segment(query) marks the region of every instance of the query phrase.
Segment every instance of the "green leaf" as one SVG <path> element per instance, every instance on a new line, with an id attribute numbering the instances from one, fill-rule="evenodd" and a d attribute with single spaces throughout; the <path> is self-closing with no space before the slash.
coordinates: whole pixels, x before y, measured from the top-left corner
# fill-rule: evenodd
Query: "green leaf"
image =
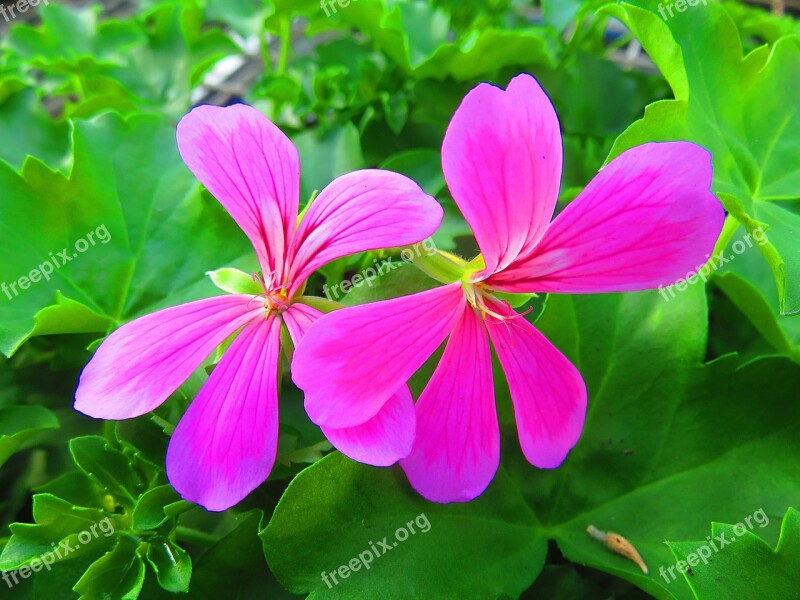
<path id="1" fill-rule="evenodd" d="M 444 189 L 445 183 L 440 163 L 440 155 L 438 150 L 424 148 L 422 149 L 408 150 L 392 155 L 381 164 L 380 168 L 400 173 L 414 180 L 427 194 L 434 196 Z"/>
<path id="2" fill-rule="evenodd" d="M 80 594 L 81 600 L 104 600 L 109 597 L 121 600 L 136 600 L 143 586 L 145 577 L 145 566 L 137 551 L 138 544 L 132 538 L 122 537 L 116 547 L 94 563 L 74 586 L 73 590 Z"/>
<path id="3" fill-rule="evenodd" d="M 309 199 L 315 191 L 320 191 L 337 177 L 364 167 L 364 163 L 358 130 L 351 122 L 324 132 L 317 130 L 309 130 L 295 136 L 293 140 L 299 152 L 301 164 L 301 200 Z"/>
<path id="4" fill-rule="evenodd" d="M 752 220 L 764 222 L 770 243 L 761 248 L 773 271 L 779 289 L 779 310 L 785 314 L 800 313 L 800 258 L 793 243 L 800 228 L 800 218 L 791 202 L 781 206 L 774 202 L 800 199 L 800 174 L 794 141 L 800 136 L 800 88 L 784 84 L 800 78 L 800 40 L 795 36 L 780 38 L 771 49 L 762 47 L 743 57 L 741 43 L 735 24 L 723 8 L 714 3 L 691 8 L 664 21 L 654 8 L 638 7 L 645 2 L 623 2 L 607 7 L 608 12 L 623 21 L 633 32 L 656 63 L 672 88 L 675 99 L 657 102 L 647 107 L 644 118 L 631 125 L 615 142 L 611 157 L 644 142 L 684 139 L 696 142 L 711 151 L 714 162 L 714 189 L 726 202 L 726 208 L 745 226 Z"/>
<path id="5" fill-rule="evenodd" d="M 696 285 L 667 302 L 656 292 L 587 296 L 550 295 L 537 326 L 579 367 L 589 390 L 589 405 L 584 434 L 560 469 L 538 471 L 520 453 L 514 426 L 503 426 L 502 467 L 486 493 L 471 504 L 442 506 L 425 503 L 405 483 L 401 472 L 356 467 L 334 454 L 302 472 L 291 484 L 266 531 L 268 561 L 280 580 L 295 592 L 314 592 L 314 597 L 347 597 L 349 585 L 367 586 L 374 596 L 390 599 L 408 597 L 406 585 L 430 592 L 449 577 L 446 565 L 462 564 L 461 582 L 469 581 L 478 598 L 518 593 L 511 577 L 533 581 L 542 565 L 531 557 L 545 554 L 548 539 L 553 539 L 567 559 L 625 579 L 658 598 L 693 598 L 685 582 L 668 583 L 642 573 L 634 563 L 608 550 L 585 531 L 589 525 L 624 536 L 635 546 L 652 570 L 675 561 L 663 540 L 703 539 L 710 520 L 738 520 L 762 506 L 769 516 L 782 513 L 800 495 L 800 481 L 794 476 L 800 444 L 793 425 L 800 416 L 800 406 L 794 401 L 800 381 L 800 368 L 785 358 L 769 357 L 742 364 L 732 354 L 705 365 L 707 318 L 704 289 Z M 331 572 L 366 549 L 368 540 L 385 536 L 424 511 L 436 531 L 438 511 L 463 510 L 460 529 L 436 533 L 439 554 L 418 560 L 414 568 L 393 564 L 372 577 L 358 578 L 359 572 L 330 590 L 320 579 L 321 571 Z M 465 539 L 473 529 L 462 524 L 472 510 L 481 521 L 515 522 L 524 535 L 494 542 L 502 551 L 484 549 L 482 541 Z M 470 567 L 489 556 L 500 559 L 528 555 L 523 567 L 473 582 L 468 574 L 486 567 Z M 388 522 L 380 527 L 370 526 L 377 513 Z M 498 382 L 500 408 L 509 402 Z M 376 559 L 373 571 L 379 568 L 389 556 Z M 499 586 L 487 594 L 490 581 Z"/>
<path id="6" fill-rule="evenodd" d="M 359 305 L 417 293 L 435 287 L 438 283 L 413 265 L 406 263 L 397 256 L 390 256 L 378 262 L 375 268 L 377 276 L 374 280 L 366 277 L 343 296 L 339 296 L 341 287 L 332 286 L 329 291 L 335 301 L 340 301 L 347 306 Z"/>
<path id="7" fill-rule="evenodd" d="M 36 492 L 53 495 L 76 506 L 100 509 L 114 508 L 107 501 L 103 488 L 84 473 L 75 471 L 62 474 L 55 479 L 37 488 Z"/>
<path id="8" fill-rule="evenodd" d="M 341 19 L 369 36 L 377 47 L 391 58 L 405 71 L 420 79 L 427 77 L 442 79 L 451 77 L 459 81 L 469 80 L 511 65 L 550 65 L 554 63 L 554 51 L 548 34 L 538 29 L 527 28 L 518 30 L 484 28 L 467 31 L 456 41 L 449 41 L 450 19 L 445 11 L 426 2 L 410 1 L 391 2 L 387 0 L 360 0 L 340 12 Z"/>
<path id="9" fill-rule="evenodd" d="M 121 502 L 133 502 L 137 496 L 141 484 L 127 459 L 123 453 L 109 446 L 108 442 L 101 436 L 85 436 L 70 440 L 70 449 L 74 462 L 83 472 L 94 480 Z"/>
<path id="10" fill-rule="evenodd" d="M 271 600 L 281 600 L 296 597 L 282 588 L 268 569 L 258 531 L 264 514 L 259 509 L 240 516 L 236 528 L 224 537 L 199 558 L 192 580 L 191 597 L 197 600 L 214 600 L 223 597 L 233 600 L 248 600 L 259 597 L 267 597 Z"/>
<path id="11" fill-rule="evenodd" d="M 69 178 L 52 171 L 36 160 L 28 160 L 20 174 L 0 163 L 0 185 L 5 192 L 0 208 L 0 233 L 16 249 L 0 263 L 0 281 L 8 283 L 0 294 L 0 351 L 11 356 L 30 335 L 41 333 L 105 332 L 110 326 L 162 307 L 219 293 L 205 274 L 210 266 L 223 266 L 252 253 L 243 234 L 217 202 L 198 193 L 197 183 L 177 154 L 173 128 L 154 115 L 141 115 L 125 120 L 111 113 L 87 122 L 75 122 L 73 134 L 74 159 Z"/>
<path id="12" fill-rule="evenodd" d="M 311 598 L 483 598 L 516 597 L 529 585 L 544 562 L 546 547 L 544 539 L 532 532 L 536 520 L 511 482 L 501 474 L 490 492 L 472 503 L 441 505 L 429 503 L 409 492 L 407 484 L 391 470 L 377 469 L 354 462 L 335 452 L 305 470 L 292 481 L 262 536 L 268 562 L 281 583 L 294 593 L 311 593 Z M 459 569 L 453 569 L 454 551 L 458 553 Z M 341 576 L 340 566 L 353 571 Z M 334 576 L 327 575 L 328 583 L 320 575 L 334 572 Z"/>
<path id="13" fill-rule="evenodd" d="M 132 516 L 132 528 L 139 530 L 155 530 L 175 516 L 194 506 L 190 502 L 183 501 L 171 485 L 165 485 L 148 490 L 138 500 Z"/>
<path id="14" fill-rule="evenodd" d="M 68 127 L 66 122 L 53 119 L 47 114 L 34 89 L 26 88 L 20 79 L 12 82 L 4 81 L 5 87 L 10 85 L 18 90 L 4 98 L 0 103 L 0 139 L 24 139 L 26 144 L 3 144 L 0 148 L 0 158 L 17 168 L 21 167 L 27 155 L 33 155 L 54 167 L 60 167 L 66 158 L 68 149 Z"/>
<path id="15" fill-rule="evenodd" d="M 45 74 L 47 85 L 55 92 L 67 96 L 70 116 L 93 115 L 110 108 L 128 113 L 142 107 L 158 110 L 175 119 L 191 108 L 191 93 L 203 74 L 224 55 L 239 54 L 239 49 L 222 30 L 214 27 L 204 27 L 200 8 L 196 2 L 163 2 L 156 5 L 137 18 L 124 21 L 98 19 L 99 7 L 75 9 L 54 3 L 40 6 L 41 26 L 15 25 L 6 44 L 14 60 L 30 65 Z"/>
<path id="16" fill-rule="evenodd" d="M 169 540 L 156 539 L 149 542 L 147 553 L 147 560 L 155 571 L 159 583 L 163 589 L 175 593 L 187 593 L 192 576 L 192 560 L 188 553 Z"/>
<path id="17" fill-rule="evenodd" d="M 245 38 L 254 35 L 263 35 L 263 27 L 266 16 L 272 12 L 272 3 L 265 0 L 205 0 L 205 15 L 208 20 L 226 23 L 234 30 Z"/>
<path id="18" fill-rule="evenodd" d="M 31 438 L 42 431 L 57 429 L 59 425 L 58 420 L 53 413 L 41 406 L 32 405 L 30 406 L 13 406 L 0 408 L 0 467 Z"/>
<path id="19" fill-rule="evenodd" d="M 732 525 L 712 523 L 711 539 L 694 542 L 667 542 L 676 560 L 685 562 L 681 566 L 686 580 L 699 600 L 715 600 L 722 597 L 728 600 L 750 600 L 756 590 L 760 597 L 790 600 L 797 597 L 797 593 L 800 588 L 800 512 L 790 507 L 784 518 L 778 544 L 774 550 L 753 531 L 764 527 L 763 519 L 754 523 L 751 515 L 749 524 L 745 521 Z M 668 580 L 674 572 L 665 575 Z"/>
<path id="20" fill-rule="evenodd" d="M 10 525 L 12 536 L 0 555 L 0 569 L 5 571 L 17 569 L 23 566 L 31 565 L 34 560 L 42 560 L 46 556 L 50 564 L 64 560 L 71 560 L 100 552 L 111 544 L 111 535 L 106 535 L 105 530 L 110 530 L 113 534 L 113 524 L 102 510 L 74 506 L 70 503 L 50 494 L 35 494 L 33 501 L 33 510 L 34 524 L 14 523 Z M 103 525 L 105 531 L 97 526 L 102 522 L 112 526 Z M 87 534 L 90 540 L 86 544 Z"/>

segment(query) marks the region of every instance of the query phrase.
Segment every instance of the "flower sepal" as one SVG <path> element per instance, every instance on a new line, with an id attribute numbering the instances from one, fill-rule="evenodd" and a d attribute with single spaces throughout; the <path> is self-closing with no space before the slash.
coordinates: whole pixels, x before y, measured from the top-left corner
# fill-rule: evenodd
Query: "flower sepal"
<path id="1" fill-rule="evenodd" d="M 452 283 L 461 280 L 468 266 L 466 261 L 450 253 L 438 250 L 429 254 L 423 254 L 413 259 L 413 263 L 421 270 L 434 279 L 445 284 Z"/>
<path id="2" fill-rule="evenodd" d="M 254 295 L 262 295 L 265 291 L 258 281 L 254 280 L 253 276 L 234 268 L 225 268 L 214 271 L 210 271 L 205 274 L 210 277 L 216 287 L 228 293 L 235 294 Z"/>

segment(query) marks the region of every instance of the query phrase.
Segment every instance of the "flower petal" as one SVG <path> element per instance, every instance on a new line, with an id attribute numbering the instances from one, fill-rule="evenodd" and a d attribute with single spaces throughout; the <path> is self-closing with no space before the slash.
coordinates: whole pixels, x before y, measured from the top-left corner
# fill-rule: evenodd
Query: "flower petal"
<path id="1" fill-rule="evenodd" d="M 361 425 L 340 429 L 322 427 L 322 431 L 337 450 L 354 460 L 376 466 L 389 466 L 409 454 L 414 439 L 416 426 L 413 400 L 407 386 L 403 385 L 384 405 L 376 415 Z M 299 344 L 310 327 L 323 313 L 315 308 L 299 303 L 295 303 L 284 313 L 283 318 L 295 346 Z"/>
<path id="2" fill-rule="evenodd" d="M 236 504 L 267 479 L 276 458 L 278 435 L 278 360 L 280 348 L 280 320 L 275 318 L 253 320 L 232 343 L 179 423 L 172 437 L 167 454 L 167 473 L 171 483 L 184 499 L 201 505 L 211 511 L 223 511 Z"/>
<path id="3" fill-rule="evenodd" d="M 335 448 L 350 458 L 363 463 L 379 467 L 389 466 L 406 457 L 411 452 L 416 430 L 415 412 L 413 399 L 407 385 L 402 385 L 399 390 L 386 402 L 376 415 L 364 423 L 353 427 L 337 429 L 322 426 L 322 431 Z"/>
<path id="4" fill-rule="evenodd" d="M 298 302 L 294 302 L 282 315 L 285 325 L 296 348 L 299 344 L 312 324 L 318 320 L 324 313 L 317 309 L 308 305 Z"/>
<path id="5" fill-rule="evenodd" d="M 487 319 L 488 330 L 508 382 L 514 409 L 521 447 L 526 458 L 533 465 L 542 468 L 555 468 L 561 464 L 572 447 L 577 443 L 583 428 L 587 403 L 587 391 L 581 375 L 574 365 L 522 316 L 505 306 L 496 305 L 496 311 L 513 317 L 511 321 L 500 322 L 491 318 Z"/>
<path id="6" fill-rule="evenodd" d="M 339 177 L 324 189 L 311 205 L 300 223 L 294 242 L 291 280 L 294 287 L 289 292 L 294 292 L 315 270 L 334 259 L 363 251 L 402 246 L 417 243 L 432 235 L 441 223 L 444 211 L 437 201 L 423 192 L 417 184 L 405 176 L 393 172 L 380 170 L 361 170 Z"/>
<path id="7" fill-rule="evenodd" d="M 712 178 L 711 156 L 703 148 L 687 142 L 645 144 L 625 152 L 606 166 L 556 219 L 530 257 L 489 278 L 488 284 L 505 291 L 516 292 L 598 293 L 645 290 L 671 284 L 702 266 L 712 252 L 724 222 L 724 211 L 719 201 L 709 190 Z"/>
<path id="8" fill-rule="evenodd" d="M 110 335 L 101 345 L 82 373 L 76 393 L 75 409 L 92 417 L 106 419 L 126 419 L 140 416 L 157 408 L 182 384 L 213 350 L 246 323 L 265 311 L 262 305 L 250 307 L 251 297 L 243 295 L 227 295 L 197 301 L 162 310 L 127 323 Z"/>
<path id="9" fill-rule="evenodd" d="M 300 166 L 297 149 L 278 127 L 257 110 L 247 105 L 239 104 L 227 107 L 198 106 L 180 120 L 177 130 L 178 147 L 185 163 L 206 188 L 215 196 L 241 227 L 253 244 L 266 279 L 271 273 L 282 282 L 285 276 L 286 253 L 295 230 L 298 215 Z"/>
<path id="10" fill-rule="evenodd" d="M 412 486 L 426 499 L 436 502 L 466 502 L 478 496 L 488 487 L 498 468 L 500 452 L 499 429 L 494 397 L 491 354 L 486 328 L 473 309 L 467 309 L 451 335 L 441 360 L 430 381 L 417 402 L 417 437 L 411 454 L 400 462 Z"/>
<path id="11" fill-rule="evenodd" d="M 533 77 L 524 73 L 514 78 L 505 90 L 486 84 L 479 85 L 466 96 L 454 116 L 447 130 L 442 149 L 444 175 L 452 195 L 472 229 L 485 260 L 487 274 L 502 269 L 519 256 L 529 252 L 541 238 L 551 219 L 557 201 L 562 167 L 562 149 L 558 118 L 549 99 Z"/>
<path id="12" fill-rule="evenodd" d="M 324 316 L 312 326 L 295 351 L 292 367 L 293 380 L 306 393 L 305 406 L 311 421 L 332 428 L 345 428 L 362 424 L 371 419 L 438 347 L 458 320 L 466 302 L 460 282 L 408 296 L 339 310 Z"/>

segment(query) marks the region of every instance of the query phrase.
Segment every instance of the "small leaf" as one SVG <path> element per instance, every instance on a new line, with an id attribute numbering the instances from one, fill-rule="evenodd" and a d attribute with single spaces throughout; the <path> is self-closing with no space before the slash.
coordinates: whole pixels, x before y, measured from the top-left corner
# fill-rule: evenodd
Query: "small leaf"
<path id="1" fill-rule="evenodd" d="M 59 424 L 55 415 L 45 408 L 37 405 L 24 405 L 0 408 L 0 467 L 31 438 L 40 432 L 58 428 Z"/>
<path id="2" fill-rule="evenodd" d="M 159 583 L 163 589 L 175 593 L 187 593 L 192 575 L 192 560 L 188 553 L 169 540 L 157 539 L 150 542 L 147 552 L 147 559 L 155 571 Z"/>
<path id="3" fill-rule="evenodd" d="M 80 600 L 105 600 L 109 598 L 116 600 L 136 600 L 143 586 L 145 577 L 145 566 L 137 551 L 138 544 L 132 538 L 122 537 L 115 548 L 93 563 L 72 589 L 80 594 Z"/>

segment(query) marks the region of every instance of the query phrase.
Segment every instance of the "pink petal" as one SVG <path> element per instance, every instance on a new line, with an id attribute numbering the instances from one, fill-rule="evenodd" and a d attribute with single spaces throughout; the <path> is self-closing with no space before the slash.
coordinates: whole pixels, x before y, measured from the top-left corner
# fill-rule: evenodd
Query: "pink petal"
<path id="1" fill-rule="evenodd" d="M 140 416 L 157 408 L 185 381 L 211 352 L 244 324 L 265 312 L 263 305 L 251 302 L 251 297 L 243 295 L 227 295 L 197 301 L 159 311 L 125 324 L 104 341 L 83 371 L 76 393 L 75 409 L 92 417 L 106 419 L 126 419 Z"/>
<path id="2" fill-rule="evenodd" d="M 441 223 L 444 211 L 437 201 L 424 193 L 418 185 L 405 176 L 388 171 L 376 170 L 362 170 L 339 177 L 323 190 L 311 205 L 301 222 L 295 238 L 291 280 L 294 286 L 291 293 L 304 282 L 315 270 L 334 259 L 363 251 L 402 246 L 417 243 L 432 235 Z"/>
<path id="3" fill-rule="evenodd" d="M 513 78 L 506 91 L 486 83 L 479 85 L 466 96 L 454 116 L 447 130 L 442 149 L 444 175 L 454 199 L 474 232 L 486 264 L 487 273 L 504 268 L 520 255 L 529 252 L 541 238 L 550 221 L 557 201 L 562 167 L 562 149 L 558 118 L 550 101 L 534 78 L 525 74 Z"/>
<path id="4" fill-rule="evenodd" d="M 671 284 L 697 270 L 712 252 L 724 222 L 724 211 L 719 201 L 709 190 L 712 178 L 711 156 L 703 148 L 687 142 L 645 144 L 625 152 L 606 166 L 556 219 L 530 257 L 491 277 L 487 283 L 505 291 L 522 292 L 593 293 L 645 290 Z"/>
<path id="5" fill-rule="evenodd" d="M 525 456 L 530 463 L 541 468 L 555 468 L 561 464 L 572 447 L 577 443 L 583 428 L 587 403 L 587 392 L 581 375 L 572 363 L 523 317 L 507 307 L 495 303 L 497 311 L 514 317 L 510 321 L 500 322 L 490 317 L 487 321 L 489 333 L 508 382 L 514 409 L 521 447 Z"/>
<path id="6" fill-rule="evenodd" d="M 362 424 L 371 419 L 438 347 L 458 320 L 466 302 L 459 282 L 412 295 L 344 309 L 325 315 L 313 325 L 295 351 L 292 367 L 293 380 L 306 393 L 305 406 L 309 417 L 317 424 L 340 429 Z"/>
<path id="7" fill-rule="evenodd" d="M 280 348 L 280 320 L 275 318 L 253 320 L 232 343 L 179 423 L 172 437 L 167 454 L 167 471 L 170 482 L 185 500 L 202 505 L 210 511 L 223 511 L 236 504 L 267 479 L 275 460 L 278 438 L 278 360 Z"/>
<path id="8" fill-rule="evenodd" d="M 200 106 L 194 109 L 179 122 L 177 131 L 178 147 L 185 163 L 206 188 L 215 196 L 241 227 L 253 244 L 266 278 L 272 273 L 280 281 L 284 280 L 286 255 L 296 224 L 298 214 L 300 169 L 298 153 L 291 141 L 265 116 L 250 106 L 239 104 L 230 107 Z"/>
<path id="9" fill-rule="evenodd" d="M 384 405 L 377 414 L 363 424 L 341 429 L 322 427 L 322 431 L 335 448 L 355 461 L 377 466 L 390 466 L 410 453 L 416 427 L 413 400 L 407 386 L 403 385 Z M 282 315 L 296 347 L 310 327 L 323 313 L 315 308 L 299 303 L 295 303 Z"/>
<path id="10" fill-rule="evenodd" d="M 386 402 L 376 415 L 361 425 L 340 429 L 322 427 L 322 431 L 335 448 L 352 459 L 367 464 L 377 466 L 389 466 L 410 454 L 414 440 L 416 428 L 414 404 L 410 391 L 406 385 L 402 385 L 399 390 Z"/>
<path id="11" fill-rule="evenodd" d="M 436 502 L 463 502 L 471 500 L 483 493 L 496 473 L 499 463 L 500 450 L 499 429 L 494 398 L 491 354 L 485 326 L 473 309 L 466 309 L 452 334 L 437 369 L 416 404 L 418 433 L 412 452 L 401 464 L 412 486 L 426 499 Z"/>
<path id="12" fill-rule="evenodd" d="M 295 301 L 282 315 L 285 325 L 296 348 L 299 344 L 312 324 L 318 320 L 324 314 L 315 308 Z"/>

